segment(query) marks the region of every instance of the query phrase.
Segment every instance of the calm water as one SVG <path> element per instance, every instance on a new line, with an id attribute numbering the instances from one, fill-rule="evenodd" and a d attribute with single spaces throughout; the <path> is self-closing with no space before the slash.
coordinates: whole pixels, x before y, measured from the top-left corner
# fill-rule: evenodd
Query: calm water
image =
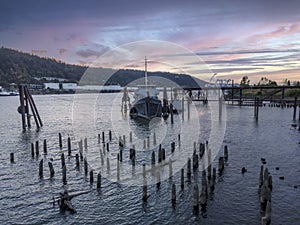
<path id="1" fill-rule="evenodd" d="M 0 135 L 0 224 L 86 224 L 90 223 L 99 224 L 260 224 L 261 213 L 258 192 L 258 181 L 261 162 L 261 157 L 266 158 L 269 171 L 273 177 L 272 206 L 272 224 L 299 224 L 300 190 L 300 134 L 292 125 L 292 109 L 266 108 L 260 109 L 259 121 L 255 122 L 253 116 L 253 108 L 226 106 L 227 116 L 222 123 L 226 122 L 226 129 L 224 139 L 218 140 L 209 139 L 212 147 L 214 142 L 223 141 L 221 148 L 226 144 L 229 149 L 229 158 L 222 176 L 218 176 L 214 193 L 210 193 L 206 212 L 197 217 L 193 216 L 192 209 L 193 182 L 201 182 L 201 172 L 195 173 L 190 184 L 186 183 L 184 191 L 180 191 L 180 173 L 175 168 L 173 179 L 162 180 L 161 189 L 157 192 L 154 183 L 148 187 L 149 200 L 146 206 L 141 203 L 142 190 L 137 181 L 126 181 L 119 184 L 114 182 L 115 166 L 113 158 L 116 159 L 118 136 L 124 134 L 129 139 L 128 129 L 133 132 L 135 146 L 141 150 L 145 137 L 153 135 L 153 129 L 157 134 L 157 142 L 166 147 L 168 155 L 170 142 L 176 140 L 176 135 L 181 131 L 183 140 L 181 148 L 176 150 L 186 163 L 185 155 L 189 154 L 187 143 L 193 148 L 193 141 L 204 142 L 208 139 L 212 121 L 209 109 L 200 103 L 196 104 L 199 114 L 193 113 L 191 120 L 171 126 L 169 121 L 158 121 L 147 127 L 122 117 L 118 107 L 120 103 L 116 94 L 104 94 L 100 98 L 95 95 L 72 95 L 34 96 L 34 97 L 45 126 L 38 133 L 33 129 L 22 134 L 20 116 L 17 112 L 18 97 L 0 97 Z M 103 176 L 101 193 L 96 190 L 96 184 L 90 185 L 89 178 L 84 176 L 83 167 L 76 171 L 74 155 L 77 151 L 77 141 L 84 137 L 88 137 L 88 150 L 83 151 L 95 173 L 101 169 Z M 77 214 L 61 213 L 58 206 L 52 204 L 52 197 L 57 197 L 66 188 L 70 193 L 86 191 L 90 191 L 72 199 L 72 203 L 77 210 Z M 99 153 L 102 146 L 97 144 L 97 134 L 104 130 L 107 136 L 107 130 L 113 130 L 113 139 L 110 145 L 111 172 L 107 172 L 106 160 L 102 166 Z M 67 152 L 66 141 L 68 134 L 71 138 L 74 151 L 71 157 L 66 159 L 68 184 L 63 186 L 60 164 L 60 153 Z M 49 155 L 31 159 L 30 143 L 40 140 L 40 152 L 42 153 L 42 140 L 47 138 Z M 137 164 L 148 163 L 151 151 L 138 151 Z M 175 210 L 171 207 L 171 186 L 173 182 L 177 185 L 177 206 Z M 122 177 L 132 177 L 128 160 L 128 155 L 125 151 Z M 49 180 L 49 171 L 47 163 L 51 157 L 54 161 L 55 177 Z M 38 165 L 41 158 L 44 158 L 44 179 L 38 177 Z M 63 134 L 64 142 L 62 151 L 58 146 L 58 132 Z M 15 163 L 11 164 L 9 158 L 11 152 L 15 152 Z M 200 132 L 192 130 L 198 120 L 200 125 Z M 243 175 L 240 171 L 243 166 L 249 171 Z M 198 141 L 194 139 L 194 134 L 200 137 Z M 217 166 L 217 157 L 212 165 Z M 284 176 L 285 180 L 280 180 L 279 176 Z M 136 173 L 142 172 L 137 167 Z M 183 162 L 178 163 L 186 168 Z M 174 118 L 179 120 L 180 115 Z M 274 169 L 280 167 L 279 171 Z"/>

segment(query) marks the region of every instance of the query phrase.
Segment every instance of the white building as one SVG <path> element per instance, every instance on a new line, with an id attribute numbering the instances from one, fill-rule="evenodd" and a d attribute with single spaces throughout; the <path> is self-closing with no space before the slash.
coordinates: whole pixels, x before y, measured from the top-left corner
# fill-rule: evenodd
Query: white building
<path id="1" fill-rule="evenodd" d="M 60 88 L 59 83 L 44 83 L 45 90 L 46 89 L 52 89 L 59 90 Z"/>
<path id="2" fill-rule="evenodd" d="M 76 90 L 77 87 L 77 83 L 62 83 L 62 89 L 67 90 Z"/>

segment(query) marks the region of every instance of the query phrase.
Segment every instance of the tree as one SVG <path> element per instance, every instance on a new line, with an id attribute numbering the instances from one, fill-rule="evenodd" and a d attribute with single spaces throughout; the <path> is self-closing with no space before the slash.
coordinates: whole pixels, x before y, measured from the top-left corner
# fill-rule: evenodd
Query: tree
<path id="1" fill-rule="evenodd" d="M 243 76 L 240 83 L 240 86 L 249 86 L 250 80 L 249 81 L 248 76 Z"/>

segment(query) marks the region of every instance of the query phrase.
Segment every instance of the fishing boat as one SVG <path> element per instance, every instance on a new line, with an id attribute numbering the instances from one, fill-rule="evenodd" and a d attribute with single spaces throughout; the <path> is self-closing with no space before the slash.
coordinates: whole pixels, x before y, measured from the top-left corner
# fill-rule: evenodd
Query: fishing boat
<path id="1" fill-rule="evenodd" d="M 156 117 L 161 117 L 162 115 L 162 103 L 160 99 L 158 99 L 159 92 L 155 87 L 154 85 L 148 85 L 147 74 L 147 60 L 145 57 L 145 85 L 140 85 L 134 92 L 134 100 L 130 109 L 130 113 L 129 113 L 131 118 L 140 118 L 148 120 L 150 120 Z"/>

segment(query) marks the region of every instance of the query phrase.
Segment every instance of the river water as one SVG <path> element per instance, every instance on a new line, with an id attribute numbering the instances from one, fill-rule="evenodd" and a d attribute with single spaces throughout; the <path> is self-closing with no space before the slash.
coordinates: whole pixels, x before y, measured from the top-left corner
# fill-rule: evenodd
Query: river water
<path id="1" fill-rule="evenodd" d="M 17 96 L 0 98 L 0 169 L 0 224 L 207 224 L 259 224 L 262 215 L 258 193 L 258 182 L 261 163 L 261 158 L 266 158 L 268 169 L 273 178 L 272 205 L 272 224 L 299 224 L 300 190 L 300 133 L 293 125 L 291 108 L 284 109 L 267 107 L 260 108 L 258 121 L 254 120 L 252 107 L 223 106 L 223 119 L 217 123 L 210 109 L 217 103 L 211 102 L 206 107 L 199 102 L 194 104 L 197 111 L 191 110 L 191 117 L 179 123 L 181 115 L 174 116 L 175 124 L 170 125 L 170 118 L 166 121 L 161 120 L 154 122 L 148 126 L 135 122 L 120 113 L 120 99 L 118 94 L 104 94 L 100 97 L 92 94 L 76 95 L 55 95 L 33 96 L 45 126 L 37 133 L 33 126 L 30 131 L 22 132 L 20 115 L 17 110 L 19 100 Z M 197 217 L 193 215 L 193 186 L 196 182 L 201 186 L 201 170 L 193 173 L 191 182 L 185 182 L 184 191 L 180 190 L 180 167 L 186 168 L 186 159 L 191 156 L 194 141 L 198 143 L 207 141 L 216 155 L 213 166 L 217 166 L 218 158 L 223 152 L 224 145 L 228 145 L 229 155 L 223 175 L 218 175 L 214 192 L 209 194 L 206 212 L 202 212 Z M 157 192 L 154 178 L 147 174 L 149 198 L 146 205 L 142 203 L 142 191 L 139 174 L 143 163 L 149 165 L 152 150 L 141 150 L 148 135 L 152 138 L 154 130 L 157 136 L 157 144 L 152 149 L 157 149 L 160 143 L 166 148 L 167 156 L 170 155 L 170 142 L 176 142 L 174 171 L 172 179 L 168 178 L 169 171 L 163 167 L 161 188 Z M 128 149 L 124 151 L 124 162 L 121 166 L 121 182 L 116 182 L 116 155 L 118 151 L 118 137 L 124 135 L 129 143 L 129 130 L 133 135 L 133 142 L 138 149 L 135 176 L 128 158 Z M 89 168 L 94 170 L 94 177 L 100 170 L 103 176 L 101 191 L 97 191 L 95 183 L 91 185 L 88 176 L 84 176 L 83 162 L 79 170 L 75 169 L 75 155 L 78 151 L 77 141 L 86 137 L 88 141 L 88 149 L 83 151 L 89 163 Z M 78 213 L 61 212 L 57 204 L 53 205 L 53 197 L 57 199 L 64 190 L 74 193 L 87 192 L 71 199 Z M 67 175 L 67 184 L 63 185 L 60 159 L 60 155 L 63 151 L 67 156 L 67 147 L 66 140 L 69 135 L 72 141 L 72 157 L 66 157 Z M 113 138 L 110 142 L 110 150 L 101 164 L 100 149 L 104 154 L 102 143 L 98 144 L 97 135 L 104 131 L 107 139 L 109 130 L 113 131 Z M 38 139 L 40 144 L 40 157 L 31 158 L 31 143 L 35 143 Z M 176 184 L 177 200 L 176 209 L 171 206 L 171 185 Z M 44 177 L 40 179 L 38 173 L 39 161 L 44 158 Z M 48 165 L 49 160 L 53 160 L 55 176 L 50 180 Z M 43 155 L 42 141 L 47 138 L 48 155 Z M 59 131 L 63 137 L 63 148 L 59 150 L 58 139 Z M 9 154 L 15 153 L 15 163 L 10 163 Z M 177 133 L 181 133 L 181 148 L 177 138 Z M 246 167 L 247 173 L 241 174 L 241 167 Z M 107 169 L 107 157 L 110 161 L 110 170 Z M 215 136 L 210 134 L 213 129 L 217 129 Z M 284 180 L 278 178 L 284 175 Z"/>

